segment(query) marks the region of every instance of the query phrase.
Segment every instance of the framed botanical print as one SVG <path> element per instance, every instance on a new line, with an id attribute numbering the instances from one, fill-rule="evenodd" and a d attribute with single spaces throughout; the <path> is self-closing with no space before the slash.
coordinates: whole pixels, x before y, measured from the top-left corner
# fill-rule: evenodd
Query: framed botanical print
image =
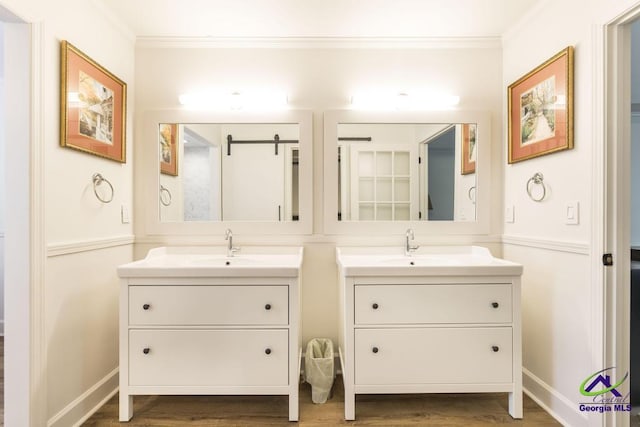
<path id="1" fill-rule="evenodd" d="M 127 84 L 118 78 L 67 41 L 61 41 L 61 74 L 60 97 L 61 108 L 60 123 L 60 145 L 119 162 L 126 163 L 126 96 Z"/>
<path id="2" fill-rule="evenodd" d="M 508 162 L 513 163 L 556 152 L 573 148 L 573 47 L 569 46 L 512 84 L 508 88 Z"/>

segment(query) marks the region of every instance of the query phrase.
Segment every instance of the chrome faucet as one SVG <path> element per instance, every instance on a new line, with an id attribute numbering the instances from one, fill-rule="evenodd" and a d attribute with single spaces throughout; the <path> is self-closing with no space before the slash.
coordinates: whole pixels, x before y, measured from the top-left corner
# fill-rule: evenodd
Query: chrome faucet
<path id="1" fill-rule="evenodd" d="M 233 234 L 230 228 L 225 231 L 225 238 L 228 242 L 227 253 L 227 257 L 233 257 L 235 252 L 239 251 L 241 249 L 238 247 L 234 247 L 233 244 Z"/>
<path id="2" fill-rule="evenodd" d="M 411 245 L 410 241 L 414 240 L 415 238 L 413 230 L 410 227 L 406 232 L 405 254 L 405 256 L 410 256 L 412 252 L 418 249 L 420 245 Z"/>

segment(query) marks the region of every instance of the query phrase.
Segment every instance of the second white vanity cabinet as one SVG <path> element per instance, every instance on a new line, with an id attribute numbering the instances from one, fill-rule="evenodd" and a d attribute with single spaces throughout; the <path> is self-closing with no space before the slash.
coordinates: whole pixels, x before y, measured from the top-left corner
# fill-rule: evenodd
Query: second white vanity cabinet
<path id="1" fill-rule="evenodd" d="M 355 394 L 488 392 L 509 392 L 509 412 L 515 418 L 522 418 L 521 330 L 520 319 L 520 282 L 521 266 L 492 258 L 488 252 L 470 247 L 468 253 L 461 251 L 449 257 L 392 254 L 382 254 L 374 248 L 362 248 L 363 254 L 356 248 L 339 248 L 337 257 L 340 274 L 340 304 L 341 310 L 340 351 L 345 389 L 345 420 L 355 420 Z"/>
<path id="2" fill-rule="evenodd" d="M 289 396 L 289 420 L 297 421 L 300 351 L 300 297 L 299 272 L 303 252 L 299 247 L 296 254 L 279 256 L 245 255 L 230 257 L 184 249 L 179 251 L 163 248 L 154 252 L 144 260 L 120 267 L 121 282 L 120 339 L 120 421 L 128 421 L 133 415 L 133 396 L 161 394 L 281 394 Z"/>

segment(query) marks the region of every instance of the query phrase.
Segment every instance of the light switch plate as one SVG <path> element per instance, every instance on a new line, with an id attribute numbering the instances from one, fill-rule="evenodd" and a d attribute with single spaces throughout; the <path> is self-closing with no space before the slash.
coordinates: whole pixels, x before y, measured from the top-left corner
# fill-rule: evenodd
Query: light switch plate
<path id="1" fill-rule="evenodd" d="M 515 217 L 514 206 L 512 205 L 507 205 L 505 208 L 505 222 L 508 223 L 514 223 L 515 221 Z"/>
<path id="2" fill-rule="evenodd" d="M 128 208 L 125 204 L 122 204 L 121 207 L 121 220 L 122 224 L 126 224 L 130 223 L 129 213 Z"/>
<path id="3" fill-rule="evenodd" d="M 570 201 L 566 203 L 565 210 L 565 223 L 569 225 L 575 225 L 579 224 L 579 202 L 575 201 Z"/>

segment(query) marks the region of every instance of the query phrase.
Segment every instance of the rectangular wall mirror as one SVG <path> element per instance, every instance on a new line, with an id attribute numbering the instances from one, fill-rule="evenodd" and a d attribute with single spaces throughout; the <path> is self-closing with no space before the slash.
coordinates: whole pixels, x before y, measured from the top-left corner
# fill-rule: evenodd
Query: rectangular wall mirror
<path id="1" fill-rule="evenodd" d="M 452 111 L 438 112 L 374 112 L 332 111 L 325 114 L 325 227 L 332 233 L 384 230 L 388 232 L 395 232 L 410 226 L 450 233 L 480 233 L 485 225 L 482 209 L 488 202 L 489 185 L 481 182 L 488 173 L 490 138 L 488 117 L 485 113 Z"/>
<path id="2" fill-rule="evenodd" d="M 345 221 L 475 221 L 476 157 L 476 123 L 338 123 L 338 220 Z"/>
<path id="3" fill-rule="evenodd" d="M 295 123 L 159 123 L 160 174 L 160 220 L 165 222 L 186 221 L 252 221 L 281 222 L 296 221 L 300 220 L 299 201 L 299 163 L 300 139 L 299 124 Z"/>
<path id="4" fill-rule="evenodd" d="M 145 192 L 146 226 L 151 234 L 203 234 L 220 232 L 232 226 L 234 231 L 245 231 L 260 234 L 282 233 L 287 234 L 310 234 L 312 221 L 311 113 L 292 111 L 257 114 L 240 112 L 224 114 L 177 110 L 146 112 L 144 116 L 144 177 L 149 189 L 154 187 L 159 190 Z"/>

